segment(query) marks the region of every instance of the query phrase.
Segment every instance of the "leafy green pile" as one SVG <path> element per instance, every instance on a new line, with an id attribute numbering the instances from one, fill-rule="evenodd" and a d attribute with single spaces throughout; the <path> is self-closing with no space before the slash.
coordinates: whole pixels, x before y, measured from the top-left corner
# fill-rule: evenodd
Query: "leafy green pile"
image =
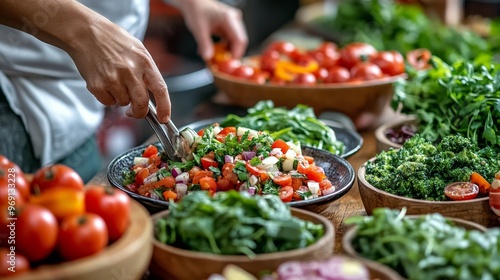
<path id="1" fill-rule="evenodd" d="M 396 84 L 392 105 L 394 109 L 402 105 L 402 113 L 416 115 L 418 120 L 418 132 L 427 140 L 435 142 L 449 135 L 458 133 L 471 139 L 481 147 L 490 146 L 500 151 L 500 73 L 494 64 L 477 63 L 458 61 L 450 66 L 437 57 L 433 57 L 432 61 L 433 67 L 425 71 L 409 71 L 409 77 L 407 81 L 401 81 Z"/>
<path id="2" fill-rule="evenodd" d="M 437 145 L 425 140 L 421 135 L 417 134 L 404 143 L 402 149 L 393 149 L 379 153 L 372 162 L 367 162 L 365 179 L 376 188 L 400 196 L 418 199 L 437 201 L 445 200 L 444 189 L 447 184 L 459 181 L 468 181 L 472 172 L 477 172 L 491 182 L 494 178 L 495 173 L 500 169 L 500 159 L 499 154 L 489 147 L 480 148 L 468 139 L 459 135 L 451 135 L 446 137 Z"/>
<path id="3" fill-rule="evenodd" d="M 171 203 L 168 217 L 159 220 L 155 226 L 155 236 L 161 242 L 184 249 L 226 255 L 245 255 L 252 257 L 258 254 L 278 252 L 307 247 L 317 241 L 324 233 L 323 225 L 302 220 L 292 216 L 289 206 L 283 203 L 278 196 L 271 195 L 259 196 L 252 196 L 245 192 L 230 191 L 216 193 L 213 198 L 203 191 L 191 192 L 178 203 Z"/>
<path id="4" fill-rule="evenodd" d="M 429 280 L 440 279 L 497 279 L 500 274 L 500 228 L 491 229 L 484 233 L 476 230 L 468 230 L 454 225 L 439 214 L 430 214 L 417 218 L 405 218 L 405 208 L 401 212 L 384 208 L 374 209 L 373 216 L 353 217 L 346 219 L 346 224 L 357 224 L 357 234 L 353 241 L 354 249 L 363 256 L 389 266 L 408 279 L 425 279 Z"/>
<path id="5" fill-rule="evenodd" d="M 491 48 L 488 42 L 475 33 L 465 30 L 458 30 L 446 26 L 437 20 L 430 19 L 419 6 L 398 4 L 393 0 L 346 0 L 340 1 L 336 15 L 323 16 L 313 23 L 319 27 L 340 34 L 340 46 L 351 42 L 360 41 L 369 43 L 379 50 L 397 50 L 403 53 L 419 48 L 427 48 L 435 55 L 450 63 L 461 58 L 470 60 L 480 53 L 489 53 Z"/>
<path id="6" fill-rule="evenodd" d="M 258 102 L 254 107 L 248 109 L 248 114 L 242 117 L 234 114 L 229 115 L 219 124 L 223 127 L 230 126 L 241 126 L 261 131 L 265 131 L 269 133 L 273 139 L 280 139 L 287 141 L 299 142 L 303 145 L 326 150 L 337 155 L 342 155 L 345 150 L 345 144 L 337 140 L 333 129 L 317 119 L 312 108 L 301 104 L 290 110 L 279 107 L 274 108 L 274 103 L 268 100 Z"/>

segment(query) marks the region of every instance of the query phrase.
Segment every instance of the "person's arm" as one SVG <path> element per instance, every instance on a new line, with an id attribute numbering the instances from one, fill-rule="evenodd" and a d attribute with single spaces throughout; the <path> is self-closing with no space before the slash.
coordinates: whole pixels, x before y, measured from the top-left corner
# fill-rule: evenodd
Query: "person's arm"
<path id="1" fill-rule="evenodd" d="M 238 59 L 243 55 L 247 47 L 248 41 L 247 35 L 242 16 L 241 10 L 230 6 L 216 0 L 164 0 L 164 1 L 177 7 L 182 13 L 186 23 L 193 35 L 198 45 L 198 51 L 201 57 L 206 61 L 212 58 L 214 51 L 213 42 L 210 35 L 216 35 L 222 38 L 228 42 L 233 56 Z"/>
<path id="2" fill-rule="evenodd" d="M 107 19 L 76 1 L 70 0 L 1 0 L 0 5 L 0 23 L 26 32 L 45 42 L 60 48 L 68 53 L 74 61 L 81 75 L 87 83 L 87 88 L 103 104 L 109 106 L 116 104 L 123 106 L 131 104 L 128 115 L 137 118 L 144 118 L 148 112 L 149 90 L 153 93 L 157 106 L 157 111 L 160 121 L 167 122 L 171 113 L 171 106 L 166 84 L 151 56 L 140 41 Z"/>

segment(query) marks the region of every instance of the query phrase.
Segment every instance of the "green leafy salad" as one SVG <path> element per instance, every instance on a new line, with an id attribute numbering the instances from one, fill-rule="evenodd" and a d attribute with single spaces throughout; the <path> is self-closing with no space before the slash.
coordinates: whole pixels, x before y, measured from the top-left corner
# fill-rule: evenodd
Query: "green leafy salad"
<path id="1" fill-rule="evenodd" d="M 405 217 L 405 208 L 401 211 L 384 208 L 374 209 L 373 215 L 347 218 L 346 223 L 358 225 L 356 235 L 352 242 L 353 247 L 358 253 L 367 258 L 389 266 L 397 271 L 404 277 L 411 280 L 422 279 L 430 280 L 441 279 L 453 279 L 462 280 L 476 279 L 489 280 L 498 279 L 500 272 L 500 228 L 491 229 L 485 232 L 474 230 L 467 230 L 454 224 L 439 214 L 430 214 L 417 218 L 411 218 Z"/>
<path id="2" fill-rule="evenodd" d="M 281 139 L 285 141 L 299 142 L 303 145 L 319 149 L 326 150 L 337 155 L 342 155 L 345 151 L 345 144 L 336 139 L 335 131 L 330 127 L 318 120 L 312 108 L 308 106 L 300 104 L 290 110 L 280 107 L 274 107 L 274 103 L 271 100 L 259 101 L 254 107 L 248 109 L 248 114 L 242 117 L 234 114 L 230 114 L 220 123 L 222 127 L 231 126 L 241 126 L 269 133 L 273 139 Z"/>
<path id="3" fill-rule="evenodd" d="M 212 197 L 205 192 L 192 192 L 179 202 L 170 204 L 168 217 L 160 219 L 155 226 L 155 237 L 161 242 L 180 248 L 223 255 L 245 255 L 252 257 L 258 254 L 278 252 L 307 247 L 317 241 L 324 233 L 323 225 L 302 220 L 291 215 L 290 208 L 274 195 L 252 196 L 245 192 L 230 191 L 226 192 L 218 192 Z"/>

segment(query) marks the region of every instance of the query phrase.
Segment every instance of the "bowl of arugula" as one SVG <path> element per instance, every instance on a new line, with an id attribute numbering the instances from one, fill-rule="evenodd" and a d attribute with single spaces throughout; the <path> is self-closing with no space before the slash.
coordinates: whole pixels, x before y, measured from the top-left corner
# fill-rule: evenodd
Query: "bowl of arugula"
<path id="1" fill-rule="evenodd" d="M 500 169 L 499 154 L 490 147 L 480 148 L 467 138 L 459 135 L 450 135 L 437 144 L 427 141 L 419 135 L 415 135 L 403 144 L 402 148 L 383 151 L 379 153 L 360 167 L 357 174 L 358 184 L 361 198 L 366 211 L 370 216 L 378 207 L 386 207 L 396 209 L 407 208 L 408 214 L 417 215 L 437 212 L 448 217 L 462 218 L 486 226 L 498 226 L 499 219 L 490 209 L 489 201 L 490 183 L 494 180 L 496 172 Z M 451 187 L 455 182 L 462 182 L 464 187 L 456 189 Z"/>
<path id="2" fill-rule="evenodd" d="M 333 224 L 323 216 L 304 210 L 291 208 L 275 196 L 252 196 L 247 193 L 231 191 L 217 193 L 212 197 L 205 192 L 195 192 L 188 194 L 180 203 L 173 203 L 169 210 L 163 211 L 152 216 L 155 232 L 153 256 L 150 268 L 152 275 L 167 279 L 207 279 L 211 274 L 220 274 L 228 264 L 236 265 L 256 276 L 264 272 L 275 271 L 280 264 L 288 261 L 309 260 L 325 260 L 333 254 L 334 230 Z"/>
<path id="3" fill-rule="evenodd" d="M 377 262 L 392 269 L 406 279 L 495 279 L 496 275 L 500 275 L 500 267 L 493 260 L 500 257 L 499 251 L 491 248 L 498 248 L 500 244 L 500 232 L 498 228 L 489 230 L 475 223 L 458 218 L 445 217 L 437 213 L 413 216 L 406 213 L 404 207 L 401 211 L 385 208 L 379 208 L 374 211 L 372 216 L 351 217 L 346 220 L 346 224 L 353 225 L 346 233 L 342 240 L 342 246 L 346 254 L 356 259 L 365 259 Z"/>

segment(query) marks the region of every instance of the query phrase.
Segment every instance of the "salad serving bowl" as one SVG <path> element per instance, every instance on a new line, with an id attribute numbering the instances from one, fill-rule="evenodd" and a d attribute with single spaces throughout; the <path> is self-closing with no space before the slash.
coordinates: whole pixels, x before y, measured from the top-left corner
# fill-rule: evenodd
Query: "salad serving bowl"
<path id="1" fill-rule="evenodd" d="M 303 208 L 317 213 L 321 212 L 328 207 L 329 203 L 339 198 L 348 192 L 354 183 L 355 177 L 355 173 L 351 164 L 345 159 L 323 150 L 307 147 L 302 147 L 302 154 L 312 156 L 315 160 L 316 165 L 323 168 L 327 177 L 335 188 L 335 191 L 323 196 L 311 199 L 289 202 L 288 204 L 293 207 Z M 123 172 L 129 170 L 133 165 L 134 158 L 141 155 L 144 150 L 149 144 L 145 144 L 140 146 L 133 148 L 121 154 L 112 160 L 108 165 L 107 176 L 111 185 L 124 191 L 134 199 L 138 201 L 146 207 L 152 214 L 169 208 L 169 202 L 144 196 L 134 192 L 123 186 Z M 162 150 L 159 143 L 155 143 L 159 150 Z"/>

